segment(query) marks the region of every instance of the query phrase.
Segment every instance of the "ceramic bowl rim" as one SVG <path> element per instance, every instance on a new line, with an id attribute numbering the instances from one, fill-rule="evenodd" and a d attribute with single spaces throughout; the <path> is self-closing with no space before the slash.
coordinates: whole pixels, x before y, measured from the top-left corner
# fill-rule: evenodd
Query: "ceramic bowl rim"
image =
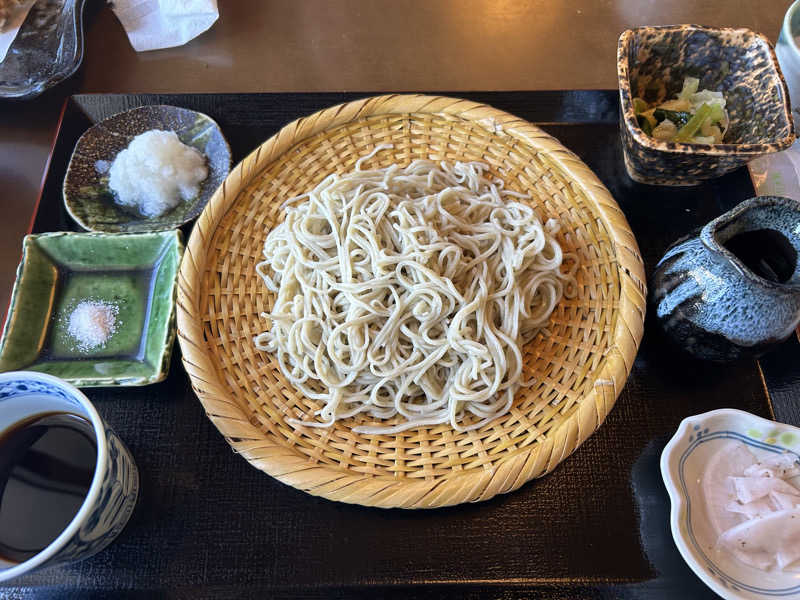
<path id="1" fill-rule="evenodd" d="M 620 36 L 617 49 L 618 80 L 621 108 L 621 116 L 627 131 L 638 145 L 663 153 L 702 157 L 707 156 L 713 157 L 726 156 L 756 157 L 770 152 L 783 150 L 791 146 L 795 139 L 794 126 L 789 98 L 788 89 L 773 48 L 767 37 L 762 34 L 746 28 L 735 28 L 725 27 L 715 28 L 692 24 L 674 25 L 643 26 L 626 29 Z M 762 42 L 774 70 L 783 93 L 782 104 L 784 118 L 789 125 L 789 132 L 785 137 L 772 141 L 741 144 L 695 144 L 657 140 L 645 134 L 635 121 L 631 88 L 628 50 L 636 33 L 655 31 L 700 31 L 717 34 L 728 33 L 748 35 Z"/>
<path id="2" fill-rule="evenodd" d="M 773 428 L 778 425 L 800 432 L 800 428 L 761 417 L 739 409 L 721 408 L 689 416 L 683 419 L 661 453 L 660 468 L 662 478 L 670 499 L 670 528 L 673 539 L 683 559 L 696 575 L 711 589 L 726 600 L 749 600 L 754 597 L 765 598 L 774 597 L 774 594 L 765 595 L 757 591 L 747 590 L 750 595 L 744 595 L 729 587 L 725 587 L 695 555 L 695 550 L 681 531 L 681 524 L 686 521 L 688 504 L 686 497 L 673 477 L 674 463 L 679 460 L 678 445 L 690 429 L 696 425 L 718 417 L 727 417 L 743 419 Z M 797 598 L 799 592 L 795 592 L 790 597 Z M 780 447 L 777 443 L 772 446 Z M 730 576 L 726 571 L 726 578 Z M 789 597 L 787 594 L 780 597 Z"/>
<path id="3" fill-rule="evenodd" d="M 167 378 L 176 334 L 177 297 L 178 289 L 178 275 L 185 250 L 183 232 L 178 229 L 137 232 L 103 232 L 93 231 L 87 232 L 59 231 L 28 234 L 23 238 L 21 258 L 18 265 L 6 315 L 0 334 L 0 350 L 4 349 L 9 334 L 8 329 L 12 315 L 12 308 L 18 300 L 20 289 L 19 284 L 27 258 L 28 245 L 38 239 L 45 238 L 79 236 L 103 239 L 107 237 L 153 235 L 163 236 L 171 244 L 175 244 L 177 252 L 175 275 L 172 282 L 170 298 L 170 309 L 166 318 L 167 330 L 164 342 L 164 348 L 158 362 L 153 365 L 153 374 L 131 380 L 121 377 L 70 377 L 56 378 L 71 385 L 82 388 L 97 387 L 137 387 L 159 383 Z M 57 377 L 41 371 L 19 371 L 46 374 L 52 377 Z"/>
<path id="4" fill-rule="evenodd" d="M 205 202 L 196 206 L 182 222 L 171 225 L 160 225 L 147 218 L 139 217 L 138 222 L 142 224 L 145 228 L 132 230 L 114 230 L 93 228 L 73 212 L 67 191 L 67 181 L 69 174 L 72 169 L 73 159 L 78 148 L 88 134 L 93 130 L 111 119 L 145 109 L 176 109 L 200 115 L 206 119 L 219 131 L 222 142 L 227 151 L 228 156 L 226 172 L 221 176 L 224 182 L 233 167 L 233 154 L 229 143 L 217 121 L 206 113 L 192 109 L 174 105 L 160 103 L 156 104 L 145 104 L 111 114 L 99 121 L 90 125 L 80 136 L 73 147 L 61 187 L 62 203 L 72 220 L 86 232 L 111 234 L 118 233 L 146 233 L 164 231 L 176 229 L 197 218 L 216 190 L 208 190 Z M 153 227 L 148 227 L 149 222 Z"/>
<path id="5" fill-rule="evenodd" d="M 0 571 L 0 582 L 7 581 L 26 573 L 42 565 L 58 553 L 78 531 L 94 508 L 101 490 L 107 469 L 108 453 L 105 424 L 93 404 L 83 392 L 67 381 L 46 373 L 25 370 L 0 373 L 0 384 L 13 380 L 29 380 L 45 382 L 61 389 L 79 402 L 89 415 L 97 445 L 97 462 L 89 490 L 80 508 L 64 530 L 45 548 L 27 560 L 9 568 Z"/>
<path id="6" fill-rule="evenodd" d="M 794 35 L 791 28 L 791 19 L 795 12 L 800 9 L 800 0 L 794 0 L 785 13 L 782 25 L 782 31 L 785 37 L 787 44 L 795 54 L 797 59 L 800 59 L 800 48 L 798 48 Z"/>

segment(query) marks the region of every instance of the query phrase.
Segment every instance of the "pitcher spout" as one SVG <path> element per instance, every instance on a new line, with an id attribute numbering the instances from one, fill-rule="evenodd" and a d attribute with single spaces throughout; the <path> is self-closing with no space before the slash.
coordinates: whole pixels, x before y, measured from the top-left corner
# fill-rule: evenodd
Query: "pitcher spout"
<path id="1" fill-rule="evenodd" d="M 800 224 L 800 202 L 789 198 L 773 196 L 760 196 L 743 202 L 732 210 L 711 221 L 701 229 L 700 239 L 707 248 L 721 257 L 754 285 L 775 290 L 785 290 L 788 294 L 800 292 Z"/>
<path id="2" fill-rule="evenodd" d="M 699 232 L 678 241 L 668 250 L 655 269 L 652 287 L 658 320 L 671 338 L 693 355 L 711 360 L 722 361 L 758 356 L 786 339 L 800 322 L 800 202 L 786 198 L 763 196 L 748 200 L 705 225 Z"/>

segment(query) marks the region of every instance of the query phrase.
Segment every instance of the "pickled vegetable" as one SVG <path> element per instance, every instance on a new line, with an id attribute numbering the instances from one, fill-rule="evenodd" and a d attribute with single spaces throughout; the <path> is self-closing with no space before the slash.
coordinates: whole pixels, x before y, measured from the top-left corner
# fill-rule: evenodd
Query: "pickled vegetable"
<path id="1" fill-rule="evenodd" d="M 675 98 L 649 105 L 643 98 L 634 98 L 633 105 L 639 127 L 646 134 L 660 140 L 684 143 L 702 143 L 707 144 L 722 143 L 729 124 L 729 118 L 725 108 L 726 102 L 722 92 L 703 89 L 698 91 L 700 82 L 698 78 L 686 77 L 680 92 Z"/>

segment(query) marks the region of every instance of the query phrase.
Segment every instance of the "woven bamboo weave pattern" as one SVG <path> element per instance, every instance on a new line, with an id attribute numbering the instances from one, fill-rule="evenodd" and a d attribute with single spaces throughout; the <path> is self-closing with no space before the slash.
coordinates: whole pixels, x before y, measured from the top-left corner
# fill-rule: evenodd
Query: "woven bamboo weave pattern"
<path id="1" fill-rule="evenodd" d="M 643 333 L 645 302 L 644 271 L 636 241 L 619 207 L 594 174 L 576 157 L 538 127 L 488 106 L 451 98 L 415 95 L 374 97 L 334 107 L 289 124 L 253 152 L 233 170 L 202 213 L 189 240 L 180 271 L 178 305 L 178 333 L 186 369 L 205 411 L 233 448 L 254 465 L 287 484 L 333 500 L 385 507 L 427 508 L 488 499 L 551 471 L 603 422 L 627 379 Z M 579 260 L 577 297 L 562 300 L 551 317 L 549 336 L 540 335 L 524 347 L 525 378 L 534 377 L 534 386 L 519 389 L 510 413 L 475 431 L 459 433 L 447 425 L 414 429 L 393 435 L 353 434 L 351 426 L 371 420 L 362 415 L 326 429 L 289 426 L 286 418 L 311 418 L 319 403 L 303 397 L 284 378 L 273 355 L 256 350 L 252 338 L 267 327 L 260 314 L 272 308 L 273 298 L 255 271 L 268 232 L 284 217 L 280 207 L 287 198 L 306 192 L 331 173 L 352 171 L 358 158 L 386 142 L 395 146 L 364 163 L 364 168 L 379 168 L 420 158 L 436 160 L 480 160 L 490 165 L 490 174 L 505 179 L 507 189 L 529 193 L 541 220 L 555 216 L 563 226 L 557 238 L 565 252 L 575 252 Z"/>

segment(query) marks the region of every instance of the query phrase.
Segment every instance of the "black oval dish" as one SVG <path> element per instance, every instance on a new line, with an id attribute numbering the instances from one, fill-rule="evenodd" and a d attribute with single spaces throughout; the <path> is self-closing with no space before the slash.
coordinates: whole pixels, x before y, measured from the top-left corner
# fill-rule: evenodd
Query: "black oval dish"
<path id="1" fill-rule="evenodd" d="M 64 200 L 67 211 L 80 226 L 90 231 L 121 232 L 154 231 L 176 228 L 198 216 L 210 198 L 229 173 L 232 159 L 230 148 L 216 122 L 206 115 L 192 110 L 166 105 L 153 105 L 136 108 L 110 117 L 88 129 L 78 141 L 71 157 L 63 187 Z M 121 150 L 125 149 L 135 136 L 153 129 L 174 131 L 183 143 L 194 147 L 206 156 L 209 173 L 207 178 L 202 182 L 198 196 L 157 217 L 146 217 L 116 203 L 108 184 L 107 167 Z"/>

